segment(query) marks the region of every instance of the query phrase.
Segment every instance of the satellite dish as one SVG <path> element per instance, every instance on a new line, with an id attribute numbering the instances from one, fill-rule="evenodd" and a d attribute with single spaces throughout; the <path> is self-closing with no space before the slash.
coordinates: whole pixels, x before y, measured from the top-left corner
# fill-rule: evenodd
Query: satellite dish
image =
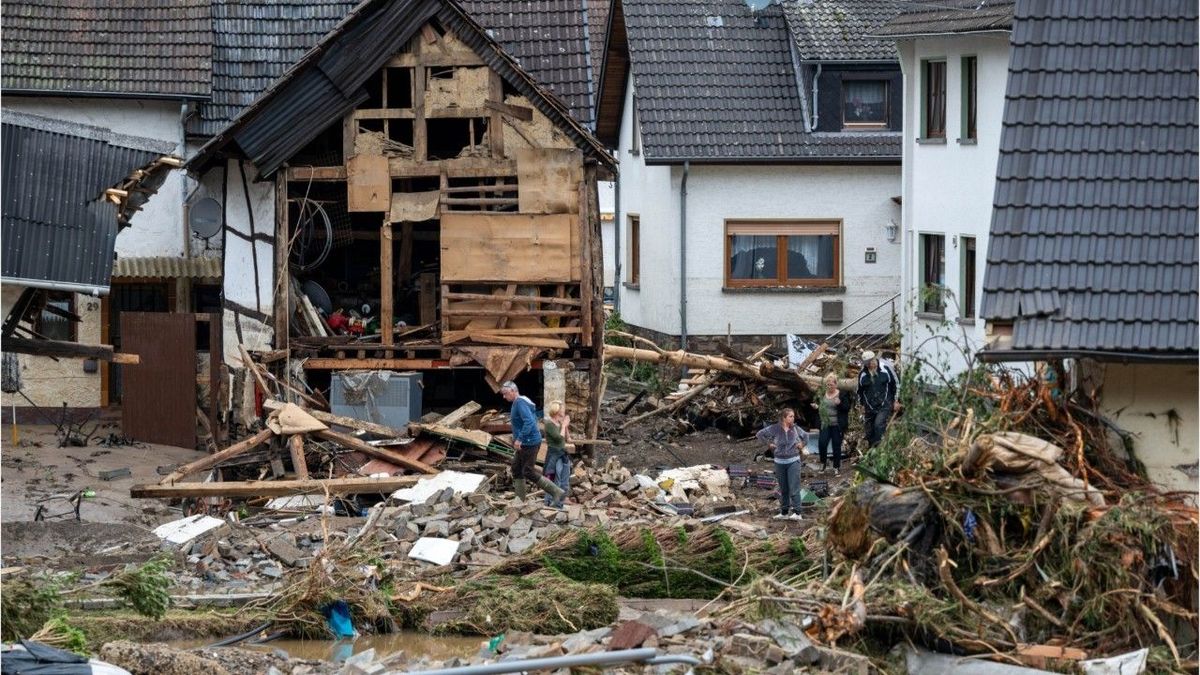
<path id="1" fill-rule="evenodd" d="M 189 227 L 196 237 L 207 240 L 219 233 L 223 224 L 221 203 L 210 197 L 204 197 L 191 206 L 188 211 Z"/>
<path id="2" fill-rule="evenodd" d="M 771 0 L 744 0 L 745 4 L 749 7 L 752 12 L 758 12 L 764 10 L 771 4 Z"/>

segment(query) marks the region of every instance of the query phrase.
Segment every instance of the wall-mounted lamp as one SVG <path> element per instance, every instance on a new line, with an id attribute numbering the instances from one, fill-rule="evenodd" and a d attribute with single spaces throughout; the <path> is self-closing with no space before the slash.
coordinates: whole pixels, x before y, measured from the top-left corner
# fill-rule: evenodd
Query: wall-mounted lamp
<path id="1" fill-rule="evenodd" d="M 893 220 L 889 220 L 885 227 L 886 236 L 888 241 L 892 243 L 896 243 L 899 232 L 899 227 Z"/>

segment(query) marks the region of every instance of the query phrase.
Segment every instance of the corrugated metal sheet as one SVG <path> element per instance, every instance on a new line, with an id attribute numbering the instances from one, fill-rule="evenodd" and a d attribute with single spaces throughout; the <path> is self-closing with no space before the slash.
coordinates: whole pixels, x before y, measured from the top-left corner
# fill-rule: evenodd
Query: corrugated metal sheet
<path id="1" fill-rule="evenodd" d="M 899 58 L 893 40 L 868 37 L 869 33 L 897 15 L 902 6 L 893 0 L 785 0 L 781 5 L 801 59 L 805 61 L 894 61 Z"/>
<path id="2" fill-rule="evenodd" d="M 1012 349 L 1196 355 L 1197 351 L 1198 259 L 1197 232 L 1200 192 L 1197 185 L 1198 131 L 1197 7 L 1194 2 L 1118 3 L 1046 3 L 1021 0 L 1017 3 L 982 308 L 984 318 L 1013 323 Z"/>
<path id="3" fill-rule="evenodd" d="M 912 7 L 871 32 L 874 36 L 894 38 L 924 35 L 1002 30 L 1009 30 L 1013 27 L 1014 0 L 923 0 L 922 2 L 910 3 Z"/>
<path id="4" fill-rule="evenodd" d="M 219 279 L 223 276 L 221 259 L 216 257 L 127 257 L 121 256 L 115 261 L 112 272 L 112 278 L 180 278 Z"/>
<path id="5" fill-rule="evenodd" d="M 2 200 L 2 276 L 5 282 L 78 285 L 103 289 L 108 288 L 118 227 L 116 207 L 102 199 L 104 191 L 164 155 L 162 142 L 119 136 L 102 129 L 5 111 L 0 129 Z"/>
<path id="6" fill-rule="evenodd" d="M 578 123 L 555 97 L 537 84 L 452 0 L 402 0 L 386 2 L 365 1 L 236 119 L 224 133 L 206 145 L 189 163 L 189 169 L 205 165 L 232 137 L 264 176 L 272 174 L 285 160 L 368 96 L 360 87 L 434 15 L 480 53 L 481 57 L 562 129 L 588 155 L 610 165 L 612 161 L 602 146 Z"/>
<path id="7" fill-rule="evenodd" d="M 28 0 L 1 3 L 4 33 L 2 88 L 6 91 L 77 92 L 148 96 L 208 98 L 211 88 L 212 48 L 209 0 L 149 0 L 136 3 L 105 0 Z"/>
<path id="8" fill-rule="evenodd" d="M 626 0 L 622 2 L 644 153 L 647 163 L 694 161 L 898 161 L 901 155 L 900 132 L 866 133 L 807 133 L 791 52 L 792 39 L 781 8 L 775 4 L 753 15 L 741 0 L 698 2 L 691 0 Z"/>

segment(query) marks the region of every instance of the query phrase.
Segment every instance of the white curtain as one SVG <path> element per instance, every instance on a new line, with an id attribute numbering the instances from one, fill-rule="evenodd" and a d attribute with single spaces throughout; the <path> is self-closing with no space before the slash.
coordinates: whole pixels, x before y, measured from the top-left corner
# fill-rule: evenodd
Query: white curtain
<path id="1" fill-rule="evenodd" d="M 732 279 L 775 279 L 777 275 L 777 255 L 776 251 L 777 239 L 775 235 L 734 235 L 732 239 L 730 250 L 731 261 L 730 266 L 730 275 Z"/>
<path id="2" fill-rule="evenodd" d="M 827 235 L 818 236 L 788 236 L 788 278 L 794 279 L 817 278 L 833 278 L 833 254 L 832 237 Z"/>

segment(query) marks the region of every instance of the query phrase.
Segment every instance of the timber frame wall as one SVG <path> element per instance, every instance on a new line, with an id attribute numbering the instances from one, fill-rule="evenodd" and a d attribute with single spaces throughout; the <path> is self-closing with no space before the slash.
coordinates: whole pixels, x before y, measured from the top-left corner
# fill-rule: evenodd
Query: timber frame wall
<path id="1" fill-rule="evenodd" d="M 436 324 L 436 340 L 404 341 L 385 328 L 378 343 L 330 344 L 313 353 L 311 341 L 305 341 L 307 370 L 379 369 L 414 370 L 483 366 L 493 389 L 529 364 L 538 369 L 546 358 L 588 377 L 574 379 L 586 392 L 586 404 L 567 391 L 568 407 L 584 420 L 588 436 L 595 436 L 601 392 L 601 348 L 603 343 L 602 262 L 597 185 L 599 166 L 584 155 L 554 123 L 513 89 L 470 48 L 449 31 L 431 22 L 384 66 L 378 80 L 383 90 L 345 116 L 341 123 L 342 163 L 332 166 L 291 166 L 276 175 L 276 242 L 291 242 L 297 217 L 289 212 L 289 186 L 293 194 L 316 182 L 345 185 L 348 213 L 379 215 L 380 325 L 392 327 L 396 282 L 410 278 L 413 224 L 437 220 L 440 255 L 439 275 L 422 275 L 420 286 L 420 324 Z M 288 349 L 298 351 L 288 331 L 297 324 L 288 314 L 292 290 L 287 245 L 275 247 L 276 293 L 273 319 L 276 336 L 286 336 Z M 393 254 L 393 240 L 400 239 L 399 254 Z"/>

